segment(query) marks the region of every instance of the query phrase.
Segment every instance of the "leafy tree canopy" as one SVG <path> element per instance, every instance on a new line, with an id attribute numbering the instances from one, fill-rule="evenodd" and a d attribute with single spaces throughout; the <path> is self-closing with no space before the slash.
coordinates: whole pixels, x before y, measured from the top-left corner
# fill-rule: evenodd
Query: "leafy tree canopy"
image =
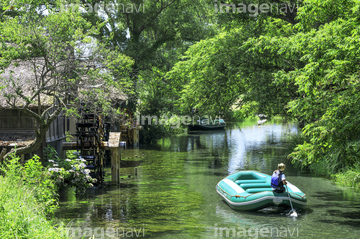
<path id="1" fill-rule="evenodd" d="M 69 114 L 76 113 L 80 103 L 84 103 L 94 111 L 99 109 L 104 114 L 115 114 L 119 112 L 112 99 L 116 99 L 120 95 L 126 98 L 126 94 L 131 93 L 132 83 L 129 77 L 133 60 L 119 52 L 107 49 L 106 42 L 96 41 L 93 36 L 99 34 L 100 25 L 94 27 L 82 17 L 79 11 L 73 10 L 56 12 L 54 6 L 48 9 L 47 15 L 39 13 L 39 7 L 32 7 L 41 5 L 42 1 L 18 1 L 15 6 L 21 10 L 16 16 L 9 15 L 4 17 L 4 21 L 0 22 L 0 65 L 1 69 L 0 80 L 3 87 L 0 93 L 1 107 L 20 110 L 31 116 L 36 123 L 35 128 L 36 138 L 31 145 L 17 150 L 18 155 L 31 152 L 39 147 L 50 125 L 63 110 Z M 5 9 L 12 7 L 3 0 L 2 4 Z M 55 1 L 55 7 L 60 5 L 62 1 Z M 25 4 L 29 4 L 30 8 L 24 8 Z M 43 110 L 43 106 L 50 106 L 44 110 Z"/>

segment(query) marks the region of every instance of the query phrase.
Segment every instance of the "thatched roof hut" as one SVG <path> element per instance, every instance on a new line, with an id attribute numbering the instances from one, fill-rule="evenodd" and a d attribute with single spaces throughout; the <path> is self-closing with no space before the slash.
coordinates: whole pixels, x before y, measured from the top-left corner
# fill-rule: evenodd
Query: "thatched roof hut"
<path id="1" fill-rule="evenodd" d="M 41 81 L 47 81 L 48 85 L 39 96 L 33 98 L 30 104 L 28 104 L 28 108 L 35 112 L 42 111 L 48 108 L 54 104 L 55 100 L 51 93 L 59 83 L 56 72 L 47 70 L 44 66 L 44 60 L 40 58 L 35 58 L 25 61 L 15 61 L 6 68 L 0 71 L 0 146 L 6 146 L 10 144 L 17 143 L 19 147 L 29 143 L 34 139 L 34 119 L 17 109 L 24 107 L 27 103 L 26 98 L 31 98 L 38 91 L 41 86 Z M 86 93 L 98 89 L 102 89 L 111 102 L 118 105 L 124 103 L 128 99 L 127 95 L 113 87 L 109 87 L 100 79 L 91 80 L 91 85 L 78 83 L 75 88 L 72 87 L 73 92 L 70 92 L 73 96 L 86 99 Z M 59 97 L 66 98 L 65 94 L 70 93 L 65 91 Z M 67 69 L 68 66 L 63 65 L 58 67 L 60 69 Z M 92 94 L 91 100 L 96 101 L 96 95 Z M 71 103 L 69 101 L 64 103 Z"/>
<path id="2" fill-rule="evenodd" d="M 39 106 L 38 102 L 40 99 L 40 106 L 44 108 L 50 107 L 54 103 L 54 99 L 51 95 L 51 90 L 55 90 L 54 85 L 59 84 L 56 72 L 46 72 L 47 68 L 43 66 L 44 59 L 35 58 L 27 61 L 17 61 L 13 63 L 8 67 L 2 71 L 0 71 L 0 86 L 5 87 L 0 90 L 0 108 L 13 108 L 13 106 L 20 107 L 24 106 L 26 102 L 24 98 L 18 97 L 19 89 L 22 95 L 29 98 L 38 90 L 41 85 L 41 81 L 48 81 L 48 90 L 44 90 L 39 96 L 34 98 L 32 102 L 29 106 L 31 108 Z M 127 95 L 113 87 L 109 87 L 100 79 L 98 80 L 92 80 L 90 85 L 87 83 L 81 84 L 81 82 L 76 85 L 76 91 L 81 93 L 76 93 L 78 97 L 86 99 L 83 94 L 94 89 L 102 89 L 107 95 L 112 102 L 123 102 L 128 99 Z M 60 68 L 66 68 L 66 66 L 62 66 Z M 53 77 L 56 79 L 51 79 Z"/>
<path id="3" fill-rule="evenodd" d="M 36 86 L 38 85 L 39 79 L 39 69 L 34 70 L 34 66 L 33 62 L 27 61 L 16 61 L 8 67 L 1 72 L 0 77 L 0 86 L 5 87 L 0 90 L 0 108 L 13 108 L 13 104 L 14 106 L 19 107 L 25 106 L 26 102 L 24 98 L 18 97 L 14 97 L 19 93 L 16 91 L 21 91 L 21 94 L 26 97 L 30 97 L 38 90 Z M 40 105 L 44 107 L 50 107 L 53 103 L 53 98 L 45 94 L 40 94 Z M 39 98 L 37 96 L 29 106 L 30 108 L 37 107 Z"/>

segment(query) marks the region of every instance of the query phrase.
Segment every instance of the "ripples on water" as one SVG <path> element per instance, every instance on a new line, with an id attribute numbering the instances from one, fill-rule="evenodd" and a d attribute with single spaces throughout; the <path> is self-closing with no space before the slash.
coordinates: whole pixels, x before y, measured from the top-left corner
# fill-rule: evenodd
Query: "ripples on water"
<path id="1" fill-rule="evenodd" d="M 359 193 L 335 185 L 329 180 L 313 176 L 292 167 L 287 160 L 286 140 L 298 131 L 296 124 L 271 121 L 259 127 L 253 122 L 228 124 L 226 130 L 209 132 L 194 133 L 161 140 L 156 145 L 146 146 L 122 151 L 122 159 L 143 161 L 138 168 L 138 175 L 134 176 L 134 168 L 121 168 L 122 177 L 120 185 L 106 183 L 97 189 L 89 189 L 85 199 L 76 199 L 72 191 L 63 195 L 56 217 L 64 221 L 69 227 L 115 229 L 119 236 L 136 236 L 135 231 L 130 232 L 131 229 L 139 230 L 144 227 L 145 238 L 217 238 L 221 236 L 229 238 L 360 238 L 360 204 Z M 295 220 L 286 216 L 286 212 L 270 209 L 254 212 L 238 212 L 231 209 L 216 193 L 215 186 L 222 178 L 239 170 L 257 170 L 270 175 L 279 162 L 285 162 L 287 167 L 285 172 L 287 179 L 307 194 L 308 206 L 306 210 L 298 211 L 299 217 Z M 99 230 L 96 238 L 102 238 L 102 234 Z"/>

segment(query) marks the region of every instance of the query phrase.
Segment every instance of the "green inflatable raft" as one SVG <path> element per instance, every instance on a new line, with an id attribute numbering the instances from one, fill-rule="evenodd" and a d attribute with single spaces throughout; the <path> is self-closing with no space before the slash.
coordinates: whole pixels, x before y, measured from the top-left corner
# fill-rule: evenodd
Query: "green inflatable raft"
<path id="1" fill-rule="evenodd" d="M 302 209 L 306 207 L 307 199 L 304 193 L 294 185 L 287 181 L 288 192 L 278 193 L 273 192 L 271 185 L 271 176 L 255 171 L 241 171 L 239 172 L 228 176 L 217 184 L 216 189 L 220 196 L 228 203 L 231 208 L 238 210 L 257 210 L 271 206 L 281 206 L 290 207 L 289 194 L 294 208 Z"/>

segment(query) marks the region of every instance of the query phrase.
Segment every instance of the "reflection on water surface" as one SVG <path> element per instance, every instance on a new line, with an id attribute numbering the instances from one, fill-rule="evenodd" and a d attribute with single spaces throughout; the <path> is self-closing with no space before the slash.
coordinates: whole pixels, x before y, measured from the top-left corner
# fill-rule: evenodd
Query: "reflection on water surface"
<path id="1" fill-rule="evenodd" d="M 226 130 L 195 133 L 173 137 L 161 140 L 155 145 L 147 145 L 122 151 L 122 159 L 143 161 L 138 168 L 138 175 L 134 176 L 134 168 L 121 168 L 123 177 L 119 186 L 106 183 L 97 189 L 90 189 L 84 199 L 76 199 L 71 192 L 63 195 L 56 217 L 62 220 L 70 227 L 97 229 L 96 238 L 102 238 L 101 229 L 115 229 L 118 236 L 139 237 L 143 235 L 147 238 L 217 238 L 221 236 L 231 238 L 322 238 L 358 238 L 360 234 L 360 204 L 359 193 L 335 185 L 329 180 L 312 176 L 292 167 L 287 160 L 286 140 L 298 131 L 296 124 L 272 121 L 258 127 L 255 120 L 241 123 L 227 124 Z M 222 178 L 239 170 L 257 170 L 270 175 L 280 161 L 287 163 L 286 172 L 287 179 L 307 194 L 308 209 L 298 212 L 300 216 L 295 220 L 273 210 L 263 210 L 259 212 L 238 212 L 229 208 L 216 193 L 215 186 Z"/>

